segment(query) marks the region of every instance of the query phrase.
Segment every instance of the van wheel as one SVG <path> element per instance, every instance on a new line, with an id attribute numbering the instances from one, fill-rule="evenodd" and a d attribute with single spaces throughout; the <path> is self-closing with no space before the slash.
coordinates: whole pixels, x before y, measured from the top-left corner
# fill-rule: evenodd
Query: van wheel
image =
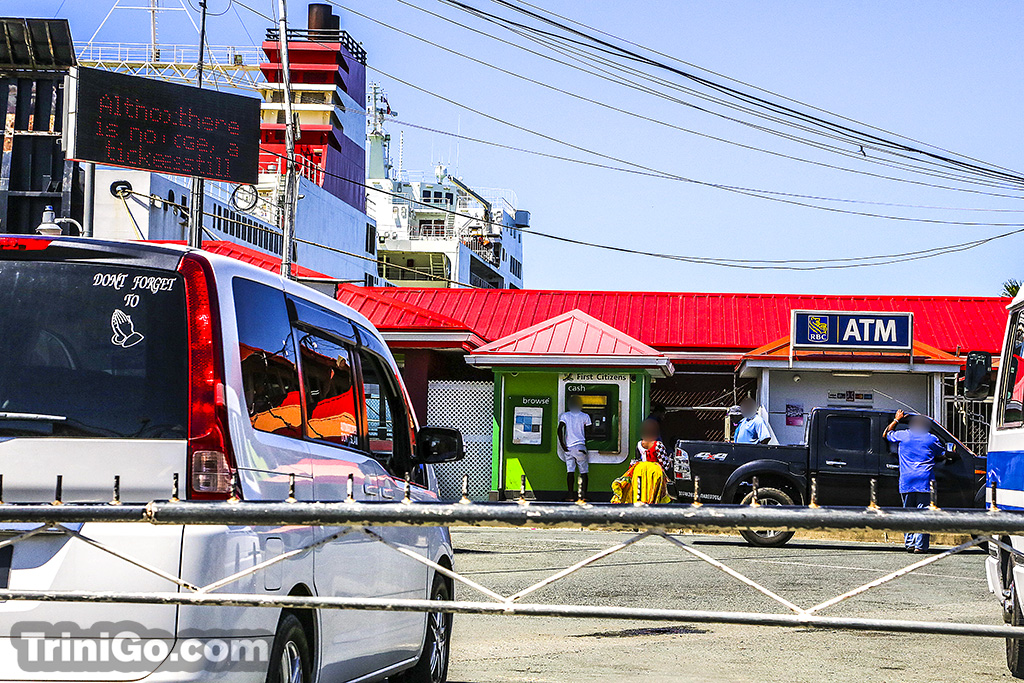
<path id="1" fill-rule="evenodd" d="M 786 531 L 745 529 L 740 531 L 741 535 L 749 544 L 760 547 L 778 547 L 784 545 L 794 536 L 794 532 Z M 795 502 L 785 493 L 777 488 L 758 488 L 758 501 L 761 506 L 792 506 Z M 750 505 L 753 500 L 753 494 L 751 490 L 741 501 L 741 505 Z"/>
<path id="2" fill-rule="evenodd" d="M 1016 678 L 1024 678 L 1024 640 L 1020 639 L 1006 638 L 1006 659 L 1009 672 Z M 1016 627 L 1024 626 L 1024 614 L 1021 609 L 1020 600 L 1015 584 L 1015 579 L 1013 573 L 1013 568 L 1015 564 L 1015 559 L 1012 555 L 1009 562 L 1008 581 L 1008 596 L 1010 616 L 1009 624 Z"/>
<path id="3" fill-rule="evenodd" d="M 266 683 L 307 683 L 311 682 L 311 657 L 306 633 L 297 617 L 292 614 L 284 614 L 279 622 L 272 649 Z"/>
<path id="4" fill-rule="evenodd" d="M 415 666 L 404 672 L 397 680 L 403 683 L 444 683 L 447 679 L 450 656 L 450 645 L 453 617 L 452 613 L 432 612 L 427 614 L 427 630 L 422 652 Z M 438 575 L 434 579 L 431 594 L 431 600 L 448 601 L 452 598 L 451 590 L 444 578 Z"/>

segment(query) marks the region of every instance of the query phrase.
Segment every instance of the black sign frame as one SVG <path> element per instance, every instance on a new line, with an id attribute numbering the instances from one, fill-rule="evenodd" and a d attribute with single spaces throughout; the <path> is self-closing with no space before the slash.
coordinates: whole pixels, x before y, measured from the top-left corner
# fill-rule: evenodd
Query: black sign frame
<path id="1" fill-rule="evenodd" d="M 91 68 L 74 67 L 65 80 L 66 124 L 63 131 L 67 159 L 235 183 L 254 183 L 258 182 L 260 99 Z"/>

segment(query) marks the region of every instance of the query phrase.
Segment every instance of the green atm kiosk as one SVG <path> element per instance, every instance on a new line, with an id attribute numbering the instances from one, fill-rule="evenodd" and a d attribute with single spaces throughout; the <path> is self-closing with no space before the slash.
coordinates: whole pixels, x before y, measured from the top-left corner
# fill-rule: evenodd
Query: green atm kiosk
<path id="1" fill-rule="evenodd" d="M 563 501 L 566 496 L 566 463 L 560 458 L 557 436 L 558 417 L 567 410 L 567 397 L 580 395 L 583 409 L 593 420 L 587 434 L 589 453 L 589 498 L 596 501 L 611 499 L 611 483 L 626 471 L 639 437 L 640 422 L 648 415 L 651 377 L 668 377 L 673 371 L 671 360 L 664 354 L 580 310 L 571 310 L 475 349 L 465 360 L 472 366 L 492 369 L 495 377 L 494 427 L 491 500 L 518 498 L 522 486 L 528 498 Z"/>

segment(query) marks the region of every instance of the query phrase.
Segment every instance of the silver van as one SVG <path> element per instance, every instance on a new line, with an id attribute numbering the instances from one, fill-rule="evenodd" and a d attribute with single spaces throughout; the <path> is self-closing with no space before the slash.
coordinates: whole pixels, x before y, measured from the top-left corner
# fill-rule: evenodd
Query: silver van
<path id="1" fill-rule="evenodd" d="M 309 288 L 243 262 L 180 246 L 70 238 L 0 236 L 0 468 L 5 502 L 51 503 L 60 476 L 63 502 L 109 502 L 116 476 L 124 503 L 169 499 L 176 479 L 183 500 L 283 501 L 293 480 L 299 501 L 344 501 L 351 480 L 358 501 L 400 501 L 408 478 L 415 501 L 437 500 L 433 464 L 462 458 L 462 439 L 455 430 L 418 426 L 394 358 L 372 325 L 356 312 Z M 67 603 L 0 601 L 0 680 L 153 681 L 400 681 L 440 683 L 447 675 L 452 615 L 323 609 Z M 0 587 L 28 590 L 186 591 L 241 572 L 244 576 L 216 590 L 233 593 L 390 598 L 451 599 L 449 579 L 365 533 L 344 534 L 251 574 L 244 569 L 336 534 L 341 529 L 297 526 L 237 527 L 88 523 L 64 532 L 42 533 L 0 549 Z M 391 544 L 446 567 L 452 567 L 451 537 L 444 528 L 384 527 L 372 529 Z M 0 527 L 0 539 L 24 532 L 24 527 Z"/>

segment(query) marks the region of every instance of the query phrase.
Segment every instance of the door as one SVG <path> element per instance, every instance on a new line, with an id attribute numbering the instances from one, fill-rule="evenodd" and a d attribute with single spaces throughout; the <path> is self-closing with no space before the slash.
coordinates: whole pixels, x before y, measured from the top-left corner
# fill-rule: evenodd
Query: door
<path id="1" fill-rule="evenodd" d="M 378 501 L 378 466 L 362 452 L 358 390 L 353 355 L 355 346 L 328 331 L 314 328 L 301 321 L 310 319 L 299 305 L 294 333 L 299 351 L 303 400 L 303 435 L 308 445 L 316 499 L 325 502 L 338 502 L 347 499 L 350 475 L 352 479 L 352 494 L 357 501 Z M 383 594 L 381 576 L 386 548 L 365 534 L 354 531 L 322 545 L 314 551 L 314 584 L 317 595 L 331 597 L 379 597 Z M 375 636 L 377 613 L 357 610 L 324 610 L 320 612 L 322 676 L 324 680 L 347 680 L 377 670 L 374 660 L 381 645 Z M 319 527 L 317 536 L 322 538 L 345 531 L 346 527 Z"/>
<path id="2" fill-rule="evenodd" d="M 426 467 L 412 465 L 413 425 L 395 370 L 385 359 L 366 349 L 360 349 L 359 356 L 362 378 L 362 398 L 367 423 L 369 456 L 380 466 L 378 478 L 381 498 L 386 502 L 401 500 L 407 477 L 411 487 L 419 493 L 426 492 Z M 423 614 L 376 612 L 379 619 L 378 638 L 386 640 L 388 647 L 382 649 L 383 665 L 387 666 L 416 656 L 423 642 L 425 619 Z M 429 569 L 425 565 L 388 548 L 382 573 L 384 596 L 396 599 L 426 599 L 428 590 Z M 435 532 L 427 527 L 392 526 L 373 528 L 390 543 L 423 556 L 428 555 L 430 535 Z"/>
<path id="3" fill-rule="evenodd" d="M 818 495 L 818 502 L 823 505 L 866 506 L 870 499 L 870 480 L 878 474 L 878 457 L 871 439 L 872 429 L 872 419 L 871 415 L 825 414 L 816 438 Z"/>

